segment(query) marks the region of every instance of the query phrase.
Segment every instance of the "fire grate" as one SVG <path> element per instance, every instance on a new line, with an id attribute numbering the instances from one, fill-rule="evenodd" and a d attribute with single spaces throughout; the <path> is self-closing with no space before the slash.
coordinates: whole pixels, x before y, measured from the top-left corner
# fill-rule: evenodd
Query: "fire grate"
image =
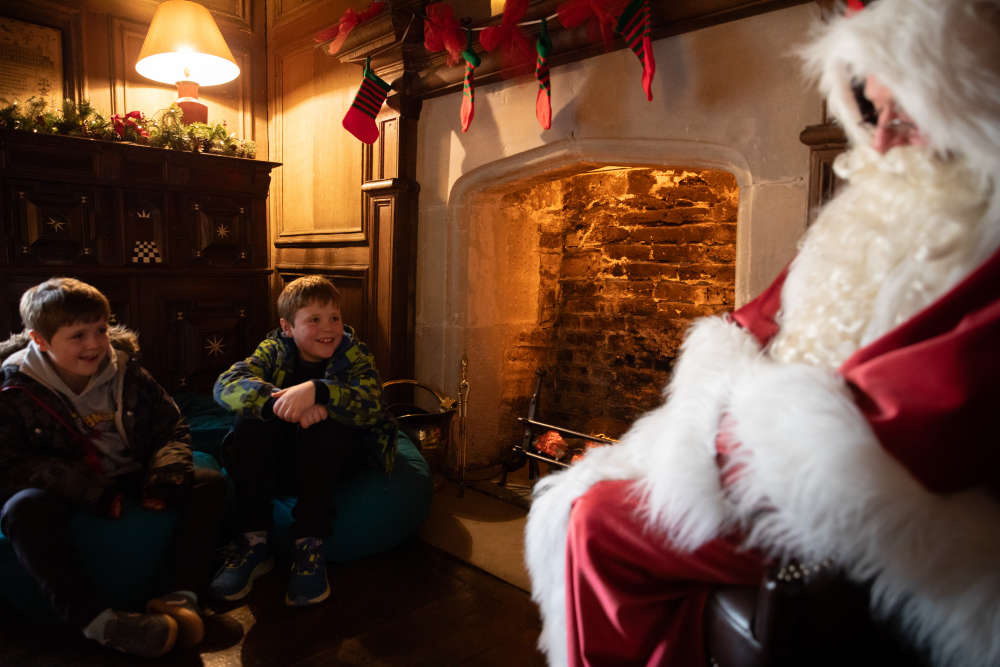
<path id="1" fill-rule="evenodd" d="M 508 473 L 518 470 L 527 464 L 529 482 L 534 481 L 539 475 L 539 463 L 546 463 L 552 468 L 566 468 L 582 455 L 592 446 L 603 446 L 617 444 L 617 440 L 598 435 L 588 434 L 564 427 L 550 424 L 535 419 L 537 411 L 539 396 L 545 371 L 538 369 L 536 373 L 536 384 L 527 408 L 527 417 L 517 417 L 523 425 L 521 442 L 512 446 L 509 459 L 504 464 L 499 486 L 506 486 Z M 569 443 L 561 436 L 580 441 L 580 443 Z"/>

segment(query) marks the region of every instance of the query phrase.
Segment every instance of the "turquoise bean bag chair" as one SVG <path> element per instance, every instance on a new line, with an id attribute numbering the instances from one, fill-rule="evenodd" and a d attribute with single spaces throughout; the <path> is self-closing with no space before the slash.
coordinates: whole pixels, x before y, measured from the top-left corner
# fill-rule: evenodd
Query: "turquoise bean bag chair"
<path id="1" fill-rule="evenodd" d="M 112 607 L 122 609 L 141 609 L 146 601 L 158 593 L 165 559 L 169 550 L 176 513 L 171 511 L 157 512 L 146 510 L 133 501 L 126 501 L 121 518 L 114 520 L 101 517 L 85 511 L 77 511 L 71 519 L 72 541 L 79 546 L 85 570 L 97 584 Z M 8 538 L 0 531 L 0 596 L 22 616 L 41 622 L 54 622 L 58 620 L 33 578 L 20 565 Z M 202 452 L 195 452 L 195 465 L 220 470 L 214 457 Z"/>

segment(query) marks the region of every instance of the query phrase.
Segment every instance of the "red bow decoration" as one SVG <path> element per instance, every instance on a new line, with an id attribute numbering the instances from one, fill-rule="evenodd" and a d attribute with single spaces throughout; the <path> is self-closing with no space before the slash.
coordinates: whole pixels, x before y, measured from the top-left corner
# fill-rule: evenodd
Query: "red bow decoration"
<path id="1" fill-rule="evenodd" d="M 132 111 L 123 116 L 119 114 L 114 114 L 111 119 L 115 133 L 121 138 L 134 141 L 137 137 L 148 138 L 150 133 L 140 125 L 145 119 L 140 111 Z"/>
<path id="2" fill-rule="evenodd" d="M 572 29 L 588 21 L 588 34 L 591 40 L 601 39 L 606 48 L 610 48 L 614 38 L 614 29 L 618 16 L 623 12 L 628 0 L 568 0 L 557 7 L 558 16 L 561 24 L 568 29 Z"/>
<path id="3" fill-rule="evenodd" d="M 316 42 L 320 43 L 332 40 L 327 49 L 329 54 L 333 55 L 339 52 L 351 31 L 356 27 L 381 13 L 385 9 L 386 3 L 382 1 L 373 1 L 367 9 L 360 13 L 348 8 L 341 17 L 338 23 L 317 33 L 314 38 Z"/>
<path id="4" fill-rule="evenodd" d="M 459 63 L 464 45 L 464 41 L 461 26 L 454 16 L 452 7 L 444 2 L 439 2 L 426 6 L 426 19 L 424 23 L 424 46 L 428 52 L 447 51 L 447 62 L 449 66 L 454 66 Z"/>
<path id="5" fill-rule="evenodd" d="M 491 52 L 500 47 L 502 64 L 505 75 L 513 76 L 529 72 L 533 69 L 536 57 L 534 49 L 525 36 L 518 23 L 525 15 L 528 5 L 528 0 L 506 0 L 501 24 L 483 29 L 478 40 L 485 51 Z"/>

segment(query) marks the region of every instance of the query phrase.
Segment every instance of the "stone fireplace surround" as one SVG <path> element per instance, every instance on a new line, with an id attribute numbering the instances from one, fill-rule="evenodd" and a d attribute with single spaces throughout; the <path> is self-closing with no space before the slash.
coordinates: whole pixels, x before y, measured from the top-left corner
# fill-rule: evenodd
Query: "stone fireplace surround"
<path id="1" fill-rule="evenodd" d="M 459 128 L 460 93 L 424 100 L 418 129 L 417 174 L 421 186 L 417 254 L 415 377 L 455 394 L 463 355 L 468 358 L 470 439 L 467 463 L 472 471 L 497 463 L 510 444 L 511 429 L 517 430 L 516 414 L 499 414 L 497 370 L 517 338 L 498 329 L 486 337 L 480 332 L 499 324 L 501 299 L 470 298 L 470 283 L 477 281 L 477 264 L 490 249 L 470 246 L 470 230 L 485 219 L 503 220 L 502 212 L 495 210 L 496 192 L 605 166 L 718 169 L 733 175 L 739 190 L 735 270 L 735 305 L 741 305 L 761 291 L 789 260 L 806 223 L 809 151 L 799 140 L 800 130 L 822 120 L 822 102 L 786 50 L 819 12 L 814 5 L 800 5 L 655 41 L 657 68 L 653 102 L 646 101 L 639 84 L 639 66 L 630 50 L 624 49 L 553 69 L 553 126 L 542 132 L 534 119 L 535 81 L 511 80 L 476 89 L 476 115 L 468 134 Z M 528 276 L 509 276 L 505 299 L 532 299 Z M 516 390 L 528 397 L 532 388 L 530 380 Z"/>

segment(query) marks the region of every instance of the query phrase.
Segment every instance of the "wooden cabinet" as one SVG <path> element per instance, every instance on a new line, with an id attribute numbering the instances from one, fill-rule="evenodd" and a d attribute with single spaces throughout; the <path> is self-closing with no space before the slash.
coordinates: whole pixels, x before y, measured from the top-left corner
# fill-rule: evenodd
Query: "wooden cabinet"
<path id="1" fill-rule="evenodd" d="M 95 285 L 109 297 L 114 320 L 139 332 L 143 363 L 169 390 L 208 391 L 219 372 L 247 353 L 267 329 L 270 306 L 266 200 L 273 163 L 76 138 L 0 132 L 0 278 L 3 284 L 4 307 L 0 312 L 0 336 L 21 329 L 17 300 L 24 289 L 55 275 L 73 276 Z"/>

